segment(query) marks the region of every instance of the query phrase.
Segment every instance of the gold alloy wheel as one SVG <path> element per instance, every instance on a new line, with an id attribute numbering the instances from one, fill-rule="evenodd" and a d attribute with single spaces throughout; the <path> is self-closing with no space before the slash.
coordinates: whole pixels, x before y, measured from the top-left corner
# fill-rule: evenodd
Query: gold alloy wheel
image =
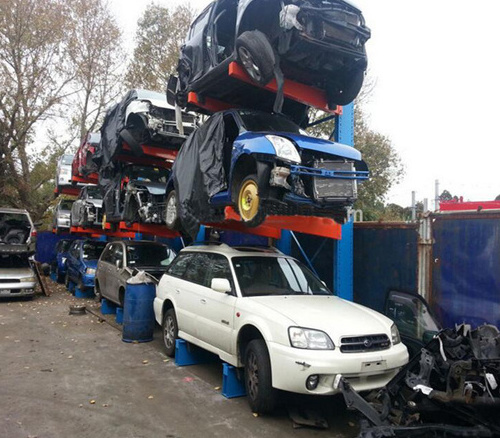
<path id="1" fill-rule="evenodd" d="M 256 181 L 249 179 L 241 186 L 239 194 L 238 201 L 239 212 L 242 218 L 245 222 L 251 221 L 258 213 L 260 201 L 258 193 L 258 187 Z"/>

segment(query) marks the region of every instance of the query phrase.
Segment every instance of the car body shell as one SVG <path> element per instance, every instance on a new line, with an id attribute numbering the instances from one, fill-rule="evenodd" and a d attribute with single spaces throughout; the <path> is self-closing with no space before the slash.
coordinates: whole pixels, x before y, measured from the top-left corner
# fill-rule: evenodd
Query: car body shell
<path id="1" fill-rule="evenodd" d="M 66 263 L 68 255 L 68 251 L 71 244 L 74 239 L 62 239 L 57 242 L 54 252 L 55 250 L 54 256 L 51 262 L 51 271 L 57 275 L 58 280 L 62 280 L 66 274 L 67 267 Z"/>
<path id="2" fill-rule="evenodd" d="M 103 215 L 102 211 L 103 203 L 103 199 L 99 189 L 98 191 L 94 186 L 85 186 L 81 189 L 77 200 L 73 203 L 71 211 L 71 226 L 101 226 Z"/>
<path id="3" fill-rule="evenodd" d="M 15 255 L 0 255 L 0 284 L 0 297 L 29 297 L 34 295 L 36 283 L 35 273 L 26 255 L 19 256 Z M 15 258 L 17 262 L 12 262 L 9 260 L 5 260 L 5 258 Z"/>
<path id="4" fill-rule="evenodd" d="M 74 204 L 73 200 L 61 199 L 56 206 L 54 211 L 53 224 L 53 228 L 58 232 L 62 230 L 69 231 L 71 224 L 71 211 Z"/>
<path id="5" fill-rule="evenodd" d="M 108 244 L 102 254 L 98 262 L 95 281 L 98 286 L 101 296 L 121 306 L 124 306 L 124 295 L 126 288 L 127 281 L 139 270 L 144 271 L 158 279 L 162 276 L 168 266 L 158 265 L 149 266 L 148 265 L 134 266 L 130 265 L 127 256 L 127 246 L 131 245 L 152 246 L 159 246 L 167 248 L 171 255 L 170 262 L 175 256 L 175 252 L 162 244 L 149 241 L 116 241 Z"/>
<path id="6" fill-rule="evenodd" d="M 408 362 L 408 351 L 402 343 L 392 344 L 383 350 L 346 353 L 341 351 L 343 337 L 387 336 L 391 340 L 391 320 L 375 311 L 331 295 L 243 296 L 231 261 L 232 257 L 281 257 L 293 259 L 275 251 L 261 251 L 229 248 L 225 245 L 187 248 L 178 254 L 201 253 L 216 254 L 227 259 L 231 271 L 232 293 L 222 293 L 196 283 L 169 274 L 170 270 L 162 277 L 158 286 L 154 306 L 156 321 L 161 324 L 167 308 L 174 307 L 179 331 L 179 337 L 219 355 L 221 359 L 237 367 L 243 366 L 242 345 L 245 332 L 257 331 L 266 344 L 270 356 L 273 388 L 304 394 L 328 395 L 336 393 L 333 384 L 336 375 L 341 374 L 348 379 L 357 390 L 369 390 L 382 387 Z M 333 350 L 311 350 L 291 347 L 288 330 L 292 326 L 321 330 L 328 335 L 335 345 Z M 314 374 L 320 375 L 319 384 L 314 390 L 307 389 L 305 384 L 307 377 Z"/>
<path id="7" fill-rule="evenodd" d="M 63 154 L 59 159 L 57 164 L 56 173 L 56 186 L 59 187 L 70 186 L 72 183 L 72 163 L 75 155 L 69 154 Z"/>
<path id="8" fill-rule="evenodd" d="M 4 208 L 0 208 L 0 253 L 7 254 L 21 254 L 25 253 L 30 254 L 35 254 L 37 234 L 35 227 L 28 211 L 23 209 Z"/>
<path id="9" fill-rule="evenodd" d="M 82 140 L 79 148 L 74 156 L 72 163 L 72 175 L 77 176 L 84 177 L 91 173 L 95 172 L 97 169 L 95 165 L 92 161 L 92 157 L 100 141 L 101 135 L 100 133 L 96 133 L 88 132 Z"/>
<path id="10" fill-rule="evenodd" d="M 86 242 L 91 242 L 99 246 L 103 250 L 106 244 L 105 242 L 101 242 L 86 240 L 76 240 L 71 245 L 68 251 L 66 266 L 67 269 L 66 274 L 68 280 L 73 282 L 82 288 L 86 288 L 93 289 L 95 284 L 95 271 L 97 267 L 98 258 L 88 259 L 84 257 L 83 246 Z"/>

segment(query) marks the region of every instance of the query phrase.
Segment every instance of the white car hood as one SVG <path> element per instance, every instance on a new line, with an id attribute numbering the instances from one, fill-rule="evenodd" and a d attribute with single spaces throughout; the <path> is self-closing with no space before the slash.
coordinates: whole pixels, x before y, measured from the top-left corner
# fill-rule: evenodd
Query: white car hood
<path id="1" fill-rule="evenodd" d="M 33 277 L 34 273 L 31 268 L 27 267 L 23 267 L 25 268 L 8 268 L 0 269 L 0 279 L 5 280 L 17 279 L 27 277 Z"/>
<path id="2" fill-rule="evenodd" d="M 387 334 L 390 338 L 390 328 L 393 322 L 382 314 L 365 307 L 334 296 L 321 296 L 297 295 L 295 296 L 284 296 L 250 297 L 245 299 L 250 299 L 262 306 L 272 310 L 289 319 L 291 325 L 307 328 L 322 330 L 330 336 L 333 342 L 337 344 L 342 336 L 353 336 L 375 334 Z"/>

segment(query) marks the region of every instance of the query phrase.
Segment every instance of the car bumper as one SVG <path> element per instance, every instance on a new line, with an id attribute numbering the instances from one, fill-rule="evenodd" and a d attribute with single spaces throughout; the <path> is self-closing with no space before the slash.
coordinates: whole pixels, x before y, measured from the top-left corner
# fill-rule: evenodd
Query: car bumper
<path id="1" fill-rule="evenodd" d="M 71 185 L 72 183 L 72 181 L 71 176 L 65 177 L 67 176 L 60 176 L 57 180 L 57 185 L 60 186 Z"/>
<path id="2" fill-rule="evenodd" d="M 268 344 L 272 367 L 272 380 L 274 388 L 297 393 L 323 395 L 332 395 L 339 391 L 333 387 L 335 377 L 339 374 L 343 375 L 351 384 L 356 391 L 366 391 L 380 388 L 386 385 L 409 360 L 407 348 L 401 343 L 387 350 L 375 352 L 353 353 L 342 353 L 337 349 L 331 351 L 303 350 L 274 343 Z M 319 385 L 313 390 L 306 389 L 306 379 L 312 375 L 319 375 Z"/>
<path id="3" fill-rule="evenodd" d="M 26 296 L 30 296 L 34 295 L 35 282 L 21 282 L 23 283 L 16 282 L 11 283 L 2 283 L 0 290 L 0 297 L 7 297 Z"/>
<path id="4" fill-rule="evenodd" d="M 70 218 L 58 218 L 57 221 L 57 227 L 60 228 L 70 228 Z"/>

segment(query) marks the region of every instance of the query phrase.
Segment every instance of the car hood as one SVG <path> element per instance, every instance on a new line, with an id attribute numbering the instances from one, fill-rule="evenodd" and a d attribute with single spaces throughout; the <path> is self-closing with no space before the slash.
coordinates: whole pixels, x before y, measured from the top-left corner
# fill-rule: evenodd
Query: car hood
<path id="1" fill-rule="evenodd" d="M 291 140 L 301 149 L 313 152 L 321 152 L 336 155 L 344 158 L 361 161 L 361 153 L 353 147 L 339 143 L 323 139 L 306 136 L 304 135 L 283 132 L 281 133 L 269 133 L 267 134 L 281 136 Z"/>
<path id="2" fill-rule="evenodd" d="M 155 195 L 161 195 L 166 193 L 166 186 L 168 186 L 164 183 L 158 183 L 139 180 L 133 180 L 132 179 L 131 184 L 136 187 L 143 187 L 147 189 L 150 194 Z"/>
<path id="3" fill-rule="evenodd" d="M 6 268 L 0 269 L 0 279 L 15 279 L 23 277 L 28 277 L 33 276 L 35 275 L 31 268 L 27 267 L 23 267 L 25 268 Z"/>
<path id="4" fill-rule="evenodd" d="M 291 325 L 325 331 L 337 344 L 342 336 L 358 336 L 372 334 L 386 334 L 390 337 L 390 328 L 393 323 L 390 319 L 375 311 L 365 307 L 334 296 L 320 296 L 299 295 L 295 296 L 283 296 L 251 297 L 247 298 L 289 319 Z"/>
<path id="5" fill-rule="evenodd" d="M 95 207 L 98 208 L 102 208 L 103 202 L 103 200 L 101 199 L 86 199 L 86 203 L 87 202 L 91 204 Z"/>

